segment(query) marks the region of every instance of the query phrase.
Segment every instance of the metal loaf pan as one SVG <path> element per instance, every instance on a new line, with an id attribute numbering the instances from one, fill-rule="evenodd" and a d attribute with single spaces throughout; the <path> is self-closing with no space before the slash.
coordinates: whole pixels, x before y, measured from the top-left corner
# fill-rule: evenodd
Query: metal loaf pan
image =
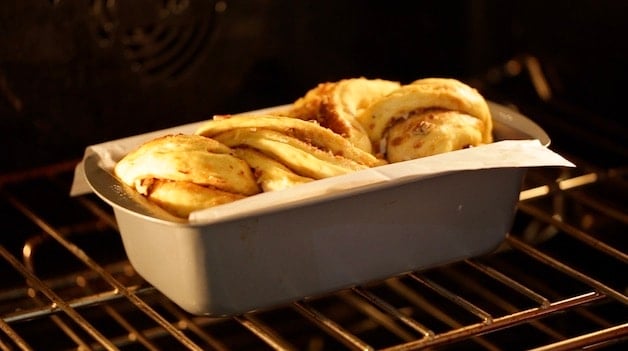
<path id="1" fill-rule="evenodd" d="M 451 172 L 413 182 L 400 180 L 336 196 L 325 196 L 312 201 L 305 201 L 239 218 L 228 218 L 207 224 L 176 221 L 150 215 L 142 199 L 122 190 L 122 185 L 100 166 L 98 156 L 84 158 L 84 170 L 87 182 L 99 196 L 113 207 L 128 258 L 139 274 L 182 308 L 194 314 L 225 316 L 271 307 L 292 301 L 486 253 L 496 248 L 502 241 L 511 225 L 525 168 L 512 167 Z M 503 106 L 491 103 L 496 140 L 509 139 L 539 139 L 543 145 L 549 145 L 549 138 L 543 130 L 527 118 Z"/>

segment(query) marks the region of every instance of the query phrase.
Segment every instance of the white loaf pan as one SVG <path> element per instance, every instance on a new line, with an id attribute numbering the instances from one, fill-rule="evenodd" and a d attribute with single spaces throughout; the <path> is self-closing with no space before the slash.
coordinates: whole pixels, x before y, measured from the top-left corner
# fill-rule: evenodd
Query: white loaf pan
<path id="1" fill-rule="evenodd" d="M 119 183 L 102 165 L 101 157 L 95 153 L 87 153 L 82 165 L 87 182 L 94 192 L 113 207 L 128 258 L 139 274 L 182 308 L 194 314 L 226 316 L 269 307 L 336 290 L 487 253 L 500 245 L 510 227 L 526 167 L 503 167 L 445 172 L 415 180 L 409 175 L 347 189 L 340 185 L 339 191 L 281 205 L 260 206 L 243 214 L 219 215 L 207 221 L 194 222 L 170 220 L 142 198 Z M 538 139 L 544 148 L 550 143 L 547 134 L 529 119 L 502 106 L 491 103 L 496 140 L 509 139 Z M 415 160 L 377 168 L 385 173 L 393 173 L 424 161 Z M 225 206 L 247 208 L 257 195 Z"/>

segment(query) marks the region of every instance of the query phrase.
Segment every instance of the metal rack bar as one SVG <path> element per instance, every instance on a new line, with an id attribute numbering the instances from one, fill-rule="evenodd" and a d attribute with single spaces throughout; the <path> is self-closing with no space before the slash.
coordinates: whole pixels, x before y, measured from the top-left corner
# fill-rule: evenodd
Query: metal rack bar
<path id="1" fill-rule="evenodd" d="M 49 308 L 54 309 L 58 308 L 75 321 L 82 329 L 108 349 L 115 351 L 116 347 L 92 325 L 86 320 L 74 309 L 70 306 L 51 289 L 36 276 L 33 274 L 24 266 L 9 252 L 2 246 L 0 246 L 0 255 L 29 281 L 31 285 L 46 296 L 50 300 L 52 304 Z M 88 345 L 76 337 L 75 341 L 85 346 Z M 69 335 L 75 335 L 72 331 Z"/>
<path id="2" fill-rule="evenodd" d="M 409 327 L 423 335 L 423 337 L 430 337 L 434 335 L 434 332 L 414 319 L 409 317 L 396 308 L 392 306 L 384 300 L 364 288 L 356 287 L 352 289 L 358 294 L 374 305 L 379 307 L 380 309 Z"/>
<path id="3" fill-rule="evenodd" d="M 22 350 L 30 350 L 32 349 L 24 339 L 12 328 L 10 326 L 4 319 L 0 319 L 0 330 L 4 331 L 7 336 Z M 3 344 L 2 349 L 5 350 L 11 350 L 11 348 Z"/>
<path id="4" fill-rule="evenodd" d="M 373 350 L 372 347 L 324 315 L 304 302 L 295 302 L 293 305 L 297 311 L 321 328 L 327 331 L 348 347 L 355 350 Z"/>
<path id="5" fill-rule="evenodd" d="M 420 308 L 455 330 L 462 330 L 464 326 L 447 313 L 443 312 L 438 306 L 422 296 L 416 291 L 406 285 L 396 278 L 386 280 L 386 284 L 397 293 L 402 296 L 416 306 Z M 430 337 L 414 341 L 406 344 L 412 345 L 434 345 L 438 344 L 437 339 L 437 335 L 443 335 L 443 333 L 434 333 L 434 335 L 430 335 Z M 477 336 L 473 336 L 473 341 L 479 344 L 488 350 L 499 350 L 499 348 L 483 338 Z M 447 339 L 448 340 L 440 339 L 443 343 L 449 342 L 455 338 Z M 462 338 L 472 336 L 471 334 L 465 334 L 460 337 Z M 482 321 L 478 325 L 487 325 L 486 321 Z M 401 345 L 400 346 L 402 351 L 406 349 Z M 409 348 L 411 349 L 415 346 Z"/>
<path id="6" fill-rule="evenodd" d="M 48 304 L 49 305 L 42 305 L 41 307 L 17 311 L 13 313 L 6 314 L 3 318 L 5 322 L 10 323 L 48 316 L 60 312 L 61 310 L 60 306 Z M 66 304 L 73 309 L 99 304 L 116 299 L 122 298 L 122 296 L 114 290 L 102 292 L 88 295 L 76 299 L 68 300 L 67 299 Z M 141 293 L 153 290 L 155 289 L 152 287 L 147 287 L 131 286 L 126 289 L 134 293 Z"/>
<path id="7" fill-rule="evenodd" d="M 502 269 L 509 272 L 513 276 L 521 277 L 527 279 L 526 283 L 526 287 L 529 288 L 533 286 L 542 288 L 544 292 L 543 296 L 548 302 L 554 300 L 560 300 L 563 296 L 553 288 L 554 286 L 546 284 L 542 277 L 526 275 L 522 277 L 521 274 L 525 274 L 525 267 L 516 267 L 511 265 L 504 261 L 499 261 L 494 264 L 497 265 Z M 604 328 L 612 326 L 612 324 L 600 316 L 585 308 L 578 308 L 571 310 L 575 313 L 587 319 Z M 542 308 L 545 305 L 541 304 Z"/>
<path id="8" fill-rule="evenodd" d="M 474 280 L 466 279 L 461 274 L 451 272 L 454 270 L 447 270 L 447 273 L 451 275 L 453 274 L 457 281 L 462 283 L 465 287 L 477 293 L 484 298 L 484 300 L 489 301 L 501 308 L 505 313 L 510 314 L 516 313 L 520 310 L 502 297 L 490 290 L 483 287 Z M 529 323 L 539 330 L 555 339 L 564 339 L 563 335 L 541 321 L 534 320 Z M 549 300 L 543 297 L 540 304 L 540 308 L 548 307 L 550 304 Z M 518 283 L 511 287 L 518 287 Z"/>
<path id="9" fill-rule="evenodd" d="M 609 342 L 609 340 L 614 340 L 617 342 L 628 337 L 628 323 L 624 323 L 624 324 L 589 333 L 572 338 L 549 344 L 535 348 L 529 351 L 564 351 L 578 349 L 583 349 L 588 346 Z"/>
<path id="10" fill-rule="evenodd" d="M 468 259 L 464 261 L 471 266 L 498 281 L 533 300 L 540 304 L 541 307 L 546 307 L 550 304 L 549 300 L 545 297 L 534 291 L 528 287 L 516 281 L 512 278 L 506 275 L 491 267 L 481 263 L 476 260 L 472 259 Z"/>
<path id="11" fill-rule="evenodd" d="M 279 350 L 284 350 L 288 351 L 292 350 L 296 350 L 296 348 L 288 342 L 282 338 L 270 328 L 260 321 L 253 316 L 248 314 L 243 315 L 234 317 L 234 319 L 247 329 L 256 335 L 274 349 Z"/>
<path id="12" fill-rule="evenodd" d="M 414 273 L 410 273 L 409 276 L 415 280 L 421 283 L 437 292 L 441 295 L 472 313 L 481 319 L 486 324 L 491 324 L 493 319 L 491 315 L 477 306 L 468 301 L 461 296 L 454 293 L 450 291 L 438 284 L 426 278 L 420 276 Z"/>
<path id="13" fill-rule="evenodd" d="M 402 340 L 401 344 L 391 346 L 383 350 L 404 350 L 449 344 L 469 340 L 488 350 L 501 349 L 485 334 L 522 324 L 528 324 L 557 341 L 538 348 L 538 350 L 583 348 L 623 341 L 628 338 L 628 324 L 615 325 L 587 308 L 595 303 L 617 301 L 626 305 L 628 298 L 623 293 L 560 261 L 513 235 L 508 235 L 505 242 L 516 252 L 520 252 L 585 284 L 591 289 L 578 295 L 565 298 L 546 290 L 537 290 L 538 286 L 504 273 L 510 271 L 502 266 L 497 267 L 479 258 L 473 258 L 460 262 L 497 281 L 528 299 L 537 305 L 522 310 L 503 297 L 474 281 L 469 282 L 455 266 L 438 270 L 445 278 L 457 281 L 468 291 L 491 301 L 504 314 L 488 312 L 468 299 L 466 295 L 448 290 L 439 280 L 428 279 L 429 274 L 415 273 L 404 276 L 416 281 L 480 319 L 478 323 L 463 324 L 432 301 L 422 296 L 398 277 L 387 279 L 382 285 L 452 328 L 438 333 L 405 312 L 405 308 L 398 308 L 368 287 L 357 287 L 333 294 L 341 302 L 364 314 L 375 326 L 383 328 Z M 102 267 L 66 238 L 65 232 L 85 230 L 81 225 L 107 226 L 117 230 L 114 217 L 87 197 L 76 199 L 98 219 L 87 223 L 55 229 L 17 198 L 2 192 L 4 198 L 70 253 L 80 259 L 90 269 L 79 276 L 87 283 L 81 284 L 66 276 L 43 282 L 26 266 L 0 245 L 0 256 L 7 256 L 15 262 L 10 262 L 26 279 L 36 291 L 41 291 L 51 302 L 41 302 L 41 306 L 5 314 L 0 321 L 0 327 L 16 346 L 24 350 L 31 349 L 27 342 L 11 327 L 13 323 L 48 317 L 79 347 L 97 349 L 111 349 L 136 343 L 148 349 L 158 349 L 157 339 L 168 335 L 189 349 L 201 349 L 199 342 L 218 350 L 228 349 L 217 334 L 212 335 L 211 327 L 228 321 L 235 322 L 251 333 L 246 335 L 260 340 L 275 349 L 296 349 L 273 324 L 262 318 L 263 312 L 224 319 L 191 316 L 164 298 L 152 300 L 142 298 L 158 294 L 153 287 L 133 284 L 126 286 L 114 276 L 111 267 Z M 307 300 L 293 303 L 292 308 L 327 334 L 349 348 L 359 350 L 373 350 L 373 347 L 329 316 L 324 315 Z M 522 212 L 622 262 L 626 262 L 627 254 L 596 239 L 593 234 L 579 229 L 534 207 L 531 202 L 522 201 L 519 208 Z M 97 330 L 98 336 L 88 342 L 61 317 L 67 315 L 81 327 L 90 329 L 77 309 L 92 306 L 100 308 L 123 329 L 122 335 L 106 338 Z M 565 310 L 580 314 L 595 323 L 598 330 L 571 338 L 567 337 L 542 318 Z M 118 299 L 127 300 L 142 313 L 158 323 L 155 327 L 137 326 L 109 304 Z M 568 178 L 544 194 L 533 194 L 535 198 L 557 192 L 561 198 L 575 195 L 561 193 L 565 188 L 572 189 L 599 181 L 604 177 L 590 173 L 585 176 Z M 54 293 L 56 286 L 76 284 L 84 289 L 84 296 L 64 301 L 57 296 L 50 297 L 46 292 Z M 114 289 L 96 293 L 87 288 L 90 279 L 103 278 Z M 5 290 L 2 296 L 12 299 L 28 295 L 26 288 Z M 604 204 L 595 204 L 595 209 L 605 209 Z M 621 221 L 623 217 L 614 215 L 611 219 Z M 14 347 L 0 343 L 0 349 Z M 0 185 L 8 180 L 1 178 Z"/>
<path id="14" fill-rule="evenodd" d="M 598 173 L 589 173 L 558 181 L 555 183 L 543 185 L 536 187 L 523 190 L 520 193 L 519 200 L 524 201 L 549 195 L 553 193 L 597 182 L 599 178 Z"/>
<path id="15" fill-rule="evenodd" d="M 182 311 L 178 308 L 172 303 L 168 300 L 161 305 L 170 313 L 178 319 L 182 329 L 188 329 L 195 333 L 198 337 L 214 350 L 219 351 L 227 351 L 228 349 L 220 340 L 215 337 L 211 335 L 203 329 L 203 325 L 193 319 L 187 314 Z M 207 322 L 209 320 L 203 319 Z"/>
<path id="16" fill-rule="evenodd" d="M 601 241 L 594 238 L 589 234 L 570 225 L 546 213 L 539 209 L 525 203 L 520 203 L 518 206 L 520 210 L 555 227 L 565 233 L 578 240 L 579 240 L 595 249 L 611 256 L 625 263 L 628 263 L 628 254 L 621 251 Z"/>
<path id="17" fill-rule="evenodd" d="M 128 332 L 128 339 L 130 340 L 139 342 L 142 346 L 149 350 L 156 351 L 160 349 L 147 337 L 123 316 L 119 312 L 108 305 L 102 307 L 105 312 L 114 320 Z"/>
<path id="18" fill-rule="evenodd" d="M 496 318 L 489 324 L 482 322 L 460 327 L 447 332 L 437 334 L 431 338 L 418 340 L 411 342 L 383 349 L 382 351 L 402 351 L 439 345 L 461 340 L 466 338 L 526 322 L 530 320 L 539 318 L 550 314 L 597 301 L 605 298 L 605 295 L 594 292 L 590 292 L 574 297 L 551 303 L 550 306 L 544 308 L 538 307 L 520 311 L 512 314 Z"/>
<path id="19" fill-rule="evenodd" d="M 353 307 L 368 317 L 372 321 L 374 325 L 379 325 L 400 339 L 406 341 L 417 339 L 415 335 L 402 328 L 398 325 L 395 322 L 394 314 L 387 314 L 377 308 L 376 304 L 368 303 L 359 297 L 359 295 L 352 294 L 348 291 L 339 293 L 339 296 L 344 303 Z"/>
<path id="20" fill-rule="evenodd" d="M 19 200 L 8 194 L 6 198 L 13 206 L 19 210 L 48 234 L 91 269 L 96 272 L 115 289 L 116 293 L 122 294 L 142 311 L 179 340 L 184 345 L 192 349 L 196 349 L 200 350 L 182 331 L 178 329 L 166 320 L 158 313 L 112 276 L 109 272 L 99 265 L 77 246 L 67 240 L 58 232 Z M 111 343 L 103 339 L 106 344 Z M 42 284 L 43 288 L 46 289 L 46 285 Z"/>
<path id="21" fill-rule="evenodd" d="M 628 297 L 620 292 L 581 272 L 540 251 L 525 243 L 519 239 L 511 235 L 507 235 L 506 239 L 512 247 L 524 252 L 537 260 L 555 268 L 579 280 L 605 294 L 625 304 L 628 304 Z"/>

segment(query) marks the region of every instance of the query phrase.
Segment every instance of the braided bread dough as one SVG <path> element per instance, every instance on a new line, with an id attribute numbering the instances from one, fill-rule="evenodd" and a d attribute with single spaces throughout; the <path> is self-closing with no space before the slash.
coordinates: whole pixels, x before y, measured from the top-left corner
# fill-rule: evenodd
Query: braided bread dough
<path id="1" fill-rule="evenodd" d="M 387 160 L 392 163 L 415 159 L 461 149 L 482 144 L 482 122 L 473 116 L 449 110 L 428 110 L 396 122 L 389 130 L 383 148 Z"/>
<path id="2" fill-rule="evenodd" d="M 190 212 L 233 201 L 265 191 L 276 191 L 315 180 L 344 174 L 390 162 L 398 162 L 492 142 L 492 120 L 487 103 L 476 90 L 455 79 L 435 78 L 421 79 L 406 85 L 379 79 L 356 78 L 320 84 L 292 104 L 288 110 L 271 114 L 221 115 L 201 124 L 193 135 L 168 135 L 147 142 L 118 162 L 113 172 L 122 181 L 174 215 L 186 218 Z"/>
<path id="3" fill-rule="evenodd" d="M 356 147 L 343 137 L 313 121 L 307 121 L 284 116 L 264 115 L 240 115 L 236 116 L 219 116 L 201 125 L 193 135 L 170 135 L 148 141 L 119 161 L 114 169 L 116 176 L 155 203 L 177 216 L 186 217 L 193 211 L 232 201 L 264 191 L 279 190 L 310 181 L 344 174 L 382 164 L 375 156 Z"/>
<path id="4" fill-rule="evenodd" d="M 352 144 L 351 142 L 332 130 L 321 125 L 316 121 L 308 121 L 300 119 L 274 115 L 238 115 L 236 116 L 217 116 L 213 119 L 206 122 L 196 129 L 195 134 L 211 138 L 222 133 L 232 131 L 238 129 L 256 129 L 271 130 L 303 141 L 316 147 L 330 152 L 335 155 L 341 155 L 345 158 L 350 159 L 368 166 L 374 166 L 383 163 L 373 155 Z"/>
<path id="5" fill-rule="evenodd" d="M 321 125 L 326 127 L 348 139 L 355 146 L 369 153 L 373 151 L 369 137 L 363 125 L 356 119 L 359 114 L 376 100 L 400 87 L 400 83 L 381 79 L 352 78 L 333 82 L 322 83 L 309 91 L 301 98 L 297 100 L 287 114 L 289 116 L 302 119 L 318 121 Z"/>
<path id="6" fill-rule="evenodd" d="M 492 121 L 488 105 L 483 97 L 474 89 L 458 80 L 445 78 L 428 78 L 415 81 L 396 90 L 374 102 L 356 118 L 365 128 L 377 154 L 384 155 L 389 162 L 393 162 L 427 156 L 434 154 L 492 142 Z M 404 127 L 393 128 L 396 123 L 403 123 Z M 388 135 L 390 131 L 394 135 Z M 479 132 L 480 138 L 476 138 Z"/>
<path id="7" fill-rule="evenodd" d="M 114 174 L 124 183 L 177 216 L 186 217 L 192 211 L 232 201 L 261 192 L 249 165 L 243 160 L 235 156 L 230 148 L 215 140 L 196 135 L 177 134 L 160 137 L 146 142 L 119 161 L 114 168 Z"/>

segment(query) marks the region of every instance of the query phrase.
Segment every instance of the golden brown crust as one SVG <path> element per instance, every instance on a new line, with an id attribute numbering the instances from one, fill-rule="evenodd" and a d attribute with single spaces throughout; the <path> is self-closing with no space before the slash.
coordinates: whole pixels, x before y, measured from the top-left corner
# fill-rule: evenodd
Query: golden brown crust
<path id="1" fill-rule="evenodd" d="M 405 85 L 373 103 L 358 116 L 358 121 L 364 125 L 374 146 L 377 147 L 386 136 L 388 129 L 398 120 L 404 119 L 411 115 L 430 109 L 440 109 L 456 111 L 475 117 L 481 121 L 482 142 L 487 143 L 492 142 L 492 121 L 487 103 L 484 99 L 476 90 L 461 82 L 453 79 L 439 78 L 428 78 L 415 81 L 411 84 Z"/>
<path id="2" fill-rule="evenodd" d="M 280 162 L 298 174 L 307 177 L 318 179 L 344 174 L 361 169 L 368 168 L 368 166 L 361 164 L 350 159 L 335 155 L 298 139 L 272 130 L 264 129 L 238 128 L 214 136 L 215 139 L 233 148 L 244 146 L 258 150 Z"/>
<path id="3" fill-rule="evenodd" d="M 259 192 L 249 167 L 245 162 L 232 155 L 229 148 L 215 140 L 198 136 L 178 134 L 165 136 L 149 141 L 127 155 L 117 163 L 114 169 L 115 175 L 128 185 L 141 187 L 141 183 L 150 178 L 192 182 L 197 184 L 210 186 L 230 192 L 250 195 Z M 137 189 L 141 192 L 145 189 Z"/>
<path id="4" fill-rule="evenodd" d="M 250 129 L 270 130 L 296 139 L 337 156 L 341 156 L 367 166 L 373 166 L 381 164 L 381 160 L 377 159 L 374 155 L 354 146 L 351 142 L 329 129 L 320 125 L 316 121 L 303 120 L 284 116 L 270 115 L 236 115 L 234 116 L 220 116 L 220 118 L 208 121 L 200 126 L 195 133 L 203 136 L 212 138 L 219 134 L 245 128 Z"/>
<path id="5" fill-rule="evenodd" d="M 245 195 L 232 193 L 224 191 L 211 187 L 199 185 L 191 182 L 181 181 L 155 180 L 152 184 L 146 196 L 150 200 L 170 213 L 181 218 L 186 218 L 191 212 L 235 201 L 246 197 Z"/>
<path id="6" fill-rule="evenodd" d="M 443 96 L 453 96 L 457 97 L 455 108 L 450 109 L 462 112 L 477 118 L 482 122 L 481 129 L 483 143 L 492 143 L 492 118 L 489 107 L 485 99 L 477 90 L 466 84 L 456 79 L 438 78 L 424 78 L 412 82 L 411 85 L 419 85 L 439 93 Z"/>
<path id="7" fill-rule="evenodd" d="M 481 121 L 474 117 L 454 111 L 444 110 L 430 110 L 414 115 L 393 125 L 388 132 L 386 147 L 387 160 L 392 163 L 414 159 L 457 150 L 482 144 Z"/>
<path id="8" fill-rule="evenodd" d="M 301 98 L 295 101 L 288 115 L 297 118 L 315 121 L 348 139 L 353 145 L 367 152 L 372 152 L 372 147 L 367 134 L 363 126 L 356 118 L 360 113 L 377 99 L 400 87 L 398 82 L 379 79 L 354 78 L 331 82 L 322 83 L 309 91 Z"/>
<path id="9" fill-rule="evenodd" d="M 311 181 L 343 174 L 392 162 L 398 162 L 474 146 L 492 141 L 492 121 L 487 103 L 476 90 L 457 80 L 438 78 L 421 79 L 403 86 L 396 82 L 376 79 L 357 78 L 319 84 L 286 110 L 264 114 L 230 115 L 218 116 L 200 126 L 194 135 L 169 135 L 146 142 L 117 163 L 114 170 L 116 176 L 155 203 L 177 216 L 186 217 L 190 212 L 237 200 L 264 191 L 280 190 Z"/>
<path id="10" fill-rule="evenodd" d="M 299 175 L 280 162 L 255 149 L 243 147 L 244 148 L 236 148 L 233 153 L 244 160 L 253 168 L 256 179 L 264 192 L 274 191 L 287 189 L 299 184 L 307 183 L 315 179 Z"/>
<path id="11" fill-rule="evenodd" d="M 261 192 L 248 164 L 244 161 L 234 156 L 231 149 L 218 141 L 195 135 L 176 134 L 160 137 L 146 142 L 119 161 L 114 168 L 114 174 L 123 182 L 155 202 L 167 207 L 171 212 L 174 207 L 180 207 L 177 213 L 187 212 L 191 208 L 196 209 L 203 208 L 210 204 L 223 203 L 228 199 L 236 199 Z"/>

